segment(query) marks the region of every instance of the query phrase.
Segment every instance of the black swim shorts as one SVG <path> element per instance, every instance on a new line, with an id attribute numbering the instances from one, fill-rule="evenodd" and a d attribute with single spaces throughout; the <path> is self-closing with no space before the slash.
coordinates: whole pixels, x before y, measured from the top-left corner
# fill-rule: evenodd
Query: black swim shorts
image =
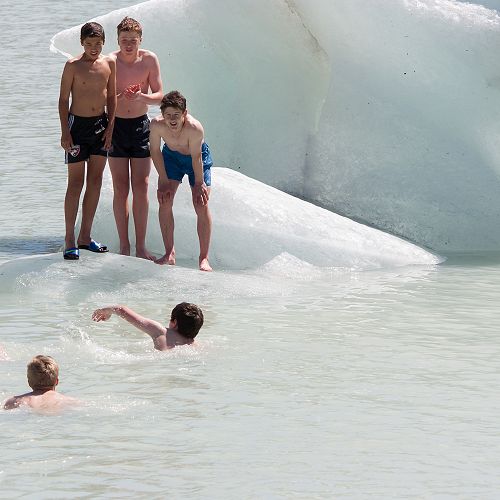
<path id="1" fill-rule="evenodd" d="M 110 157 L 133 158 L 146 158 L 150 156 L 149 141 L 149 130 L 150 120 L 146 114 L 139 117 L 133 118 L 115 118 L 115 122 L 113 132 L 112 145 L 109 154 Z"/>
<path id="2" fill-rule="evenodd" d="M 108 124 L 107 116 L 105 114 L 95 117 L 82 117 L 74 115 L 70 113 L 68 118 L 68 122 L 73 144 L 73 148 L 68 152 L 65 153 L 65 163 L 70 164 L 88 160 L 91 155 L 107 156 L 107 152 L 104 148 L 103 136 Z"/>

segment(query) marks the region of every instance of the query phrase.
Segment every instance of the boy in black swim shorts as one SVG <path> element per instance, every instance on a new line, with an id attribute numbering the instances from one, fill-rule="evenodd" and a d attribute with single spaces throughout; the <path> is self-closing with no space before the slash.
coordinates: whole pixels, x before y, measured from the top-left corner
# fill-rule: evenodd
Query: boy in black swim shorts
<path id="1" fill-rule="evenodd" d="M 106 163 L 107 151 L 111 145 L 116 105 L 116 64 L 114 59 L 102 56 L 101 53 L 105 38 L 104 31 L 101 25 L 91 21 L 81 28 L 81 43 L 84 49 L 82 54 L 67 61 L 62 74 L 59 101 L 59 113 L 61 125 L 61 145 L 65 151 L 65 159 L 68 166 L 68 182 L 64 205 L 66 233 L 65 237 L 64 258 L 68 260 L 79 260 L 79 249 L 85 249 L 100 253 L 107 251 L 107 247 L 91 239 L 91 229 L 100 194 L 103 172 Z M 86 188 L 82 206 L 82 215 L 80 231 L 77 241 L 75 239 L 75 225 L 81 192 L 86 180 Z"/>
<path id="2" fill-rule="evenodd" d="M 65 164 L 84 162 L 89 160 L 91 155 L 95 155 L 107 157 L 107 151 L 104 146 L 103 137 L 108 124 L 107 116 L 104 112 L 101 116 L 93 117 L 83 117 L 74 115 L 69 112 L 68 119 L 68 124 L 70 133 L 73 141 L 73 145 L 71 149 L 65 153 Z"/>
<path id="3" fill-rule="evenodd" d="M 120 242 L 120 253 L 126 255 L 131 253 L 128 227 L 129 223 L 129 206 L 128 199 L 131 188 L 133 195 L 132 208 L 135 230 L 135 256 L 151 260 L 155 258 L 147 249 L 145 244 L 149 210 L 148 187 L 151 164 L 149 145 L 149 120 L 147 114 L 148 106 L 160 103 L 163 92 L 158 59 L 154 53 L 139 47 L 142 40 L 142 28 L 139 22 L 126 16 L 117 27 L 119 50 L 109 54 L 116 60 L 117 74 L 117 108 L 111 149 L 109 153 L 109 163 L 113 181 L 113 209 Z"/>

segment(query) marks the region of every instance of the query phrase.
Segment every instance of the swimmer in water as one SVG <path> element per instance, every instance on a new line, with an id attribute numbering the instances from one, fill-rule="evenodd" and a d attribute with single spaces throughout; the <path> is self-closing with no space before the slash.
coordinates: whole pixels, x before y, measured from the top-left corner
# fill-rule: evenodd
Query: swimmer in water
<path id="1" fill-rule="evenodd" d="M 23 405 L 27 406 L 38 412 L 47 413 L 52 413 L 57 412 L 67 407 L 79 404 L 79 401 L 75 399 L 56 392 L 56 387 L 59 382 L 59 366 L 51 356 L 39 355 L 33 358 L 27 365 L 27 373 L 28 383 L 32 390 L 31 392 L 9 398 L 4 404 L 4 409 L 8 410 L 17 408 Z"/>
<path id="2" fill-rule="evenodd" d="M 124 319 L 140 330 L 149 335 L 153 340 L 155 349 L 162 351 L 168 350 L 179 345 L 193 344 L 195 338 L 202 326 L 204 321 L 203 313 L 199 307 L 191 303 L 184 302 L 175 306 L 171 313 L 170 321 L 167 328 L 157 321 L 142 316 L 126 306 L 120 305 L 110 306 L 93 311 L 92 319 L 97 322 L 109 320 L 112 315 L 114 314 Z"/>

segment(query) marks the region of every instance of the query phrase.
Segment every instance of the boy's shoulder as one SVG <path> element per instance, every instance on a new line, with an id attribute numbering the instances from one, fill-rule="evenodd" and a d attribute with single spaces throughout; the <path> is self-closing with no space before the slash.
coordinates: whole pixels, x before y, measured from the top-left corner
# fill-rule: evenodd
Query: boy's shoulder
<path id="1" fill-rule="evenodd" d="M 32 393 L 28 393 L 21 395 L 13 396 L 5 401 L 3 406 L 5 410 L 18 408 L 23 403 L 28 401 Z"/>
<path id="2" fill-rule="evenodd" d="M 191 132 L 194 133 L 199 132 L 203 132 L 203 127 L 200 121 L 188 113 L 186 117 L 186 120 L 185 124 L 187 125 L 187 129 Z"/>
<path id="3" fill-rule="evenodd" d="M 81 62 L 81 58 L 83 54 L 80 54 L 80 55 L 73 57 L 69 58 L 65 63 L 65 69 L 73 69 L 78 66 Z"/>
<path id="4" fill-rule="evenodd" d="M 143 59 L 144 60 L 157 60 L 157 55 L 152 51 L 146 49 L 140 48 L 138 52 L 139 54 Z"/>
<path id="5" fill-rule="evenodd" d="M 81 405 L 81 401 L 72 397 L 64 395 L 55 391 L 50 391 L 39 395 L 33 395 L 33 393 L 29 393 L 22 395 L 12 397 L 5 401 L 3 408 L 6 410 L 15 409 L 21 406 L 27 406 L 36 411 L 45 411 L 62 410 L 68 407 Z"/>
<path id="6" fill-rule="evenodd" d="M 150 128 L 161 128 L 165 126 L 165 120 L 161 114 L 154 117 L 150 120 Z"/>

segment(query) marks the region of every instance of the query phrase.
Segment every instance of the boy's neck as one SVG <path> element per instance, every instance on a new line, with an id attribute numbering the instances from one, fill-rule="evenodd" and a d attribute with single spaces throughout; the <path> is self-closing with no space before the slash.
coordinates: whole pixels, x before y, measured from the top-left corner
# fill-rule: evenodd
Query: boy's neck
<path id="1" fill-rule="evenodd" d="M 121 50 L 118 53 L 120 59 L 125 62 L 130 63 L 134 62 L 138 59 L 139 49 L 138 50 L 129 54 Z"/>
<path id="2" fill-rule="evenodd" d="M 184 345 L 193 343 L 193 339 L 186 337 L 181 334 L 175 329 L 167 328 L 166 338 L 167 346 L 172 347 L 178 345 Z"/>
<path id="3" fill-rule="evenodd" d="M 51 391 L 55 391 L 55 386 L 51 387 L 38 389 L 34 389 L 31 394 L 32 395 L 36 396 L 45 394 L 47 392 Z"/>
<path id="4" fill-rule="evenodd" d="M 102 56 L 100 55 L 99 55 L 95 58 L 89 56 L 84 52 L 82 57 L 81 60 L 85 62 L 88 62 L 93 63 L 97 61 Z"/>

